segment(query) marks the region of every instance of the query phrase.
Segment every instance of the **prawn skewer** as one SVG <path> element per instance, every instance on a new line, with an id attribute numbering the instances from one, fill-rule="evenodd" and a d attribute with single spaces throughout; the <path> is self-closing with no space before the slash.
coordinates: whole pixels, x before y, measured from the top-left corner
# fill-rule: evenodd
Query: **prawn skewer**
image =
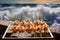
<path id="1" fill-rule="evenodd" d="M 15 25 L 13 25 L 11 30 L 15 31 L 13 32 L 20 31 L 21 32 L 28 31 L 26 32 L 30 31 L 34 32 L 40 30 L 42 32 L 46 32 L 48 30 L 48 26 L 46 22 L 45 21 L 35 20 L 34 21 L 34 22 L 29 21 L 31 22 L 21 21 L 21 22 L 17 20 L 16 21 L 15 20 L 13 24 Z"/>

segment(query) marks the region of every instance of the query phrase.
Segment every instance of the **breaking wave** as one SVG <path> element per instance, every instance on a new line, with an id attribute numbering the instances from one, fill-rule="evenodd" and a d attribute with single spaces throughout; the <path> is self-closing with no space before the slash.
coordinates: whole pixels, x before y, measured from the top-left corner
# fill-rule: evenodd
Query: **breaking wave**
<path id="1" fill-rule="evenodd" d="M 3 11 L 3 14 L 5 12 L 8 18 L 9 16 L 9 19 L 13 19 L 11 20 L 16 19 L 17 19 L 21 20 L 22 18 L 26 19 L 27 17 L 28 20 L 32 20 L 36 19 L 45 20 L 52 21 L 53 24 L 54 20 L 55 20 L 59 23 L 60 23 L 60 7 L 56 7 L 56 8 L 51 7 L 51 5 L 48 6 L 44 5 L 37 5 L 33 7 L 29 6 L 16 7 L 16 6 L 3 7 L 1 8 L 0 6 L 0 12 Z M 7 11 L 5 10 L 10 11 L 6 13 L 5 11 Z M 15 18 L 14 19 L 14 17 L 15 17 Z M 58 22 L 58 21 L 59 21 L 59 22 Z"/>

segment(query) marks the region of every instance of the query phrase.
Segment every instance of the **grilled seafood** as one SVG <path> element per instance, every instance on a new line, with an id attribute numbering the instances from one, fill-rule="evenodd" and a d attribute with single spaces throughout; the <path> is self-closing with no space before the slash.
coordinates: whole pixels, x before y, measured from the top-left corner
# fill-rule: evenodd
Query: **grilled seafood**
<path id="1" fill-rule="evenodd" d="M 11 30 L 15 32 L 18 31 L 22 32 L 27 31 L 33 31 L 34 32 L 40 30 L 42 32 L 47 32 L 48 30 L 48 26 L 46 22 L 45 21 L 35 20 L 34 21 L 34 22 L 29 21 L 31 22 L 21 21 L 21 22 L 17 20 L 16 21 L 15 20 L 13 24 L 17 24 L 15 25 L 13 25 Z"/>

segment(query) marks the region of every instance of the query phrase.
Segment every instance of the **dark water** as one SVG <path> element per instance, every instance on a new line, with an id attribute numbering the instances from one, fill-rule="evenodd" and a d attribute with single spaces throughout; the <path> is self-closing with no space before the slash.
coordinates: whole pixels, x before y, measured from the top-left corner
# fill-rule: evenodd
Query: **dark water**
<path id="1" fill-rule="evenodd" d="M 13 6 L 20 7 L 25 6 L 29 6 L 33 7 L 37 5 L 38 4 L 1 4 L 0 3 L 1 7 L 6 7 Z"/>
<path id="2" fill-rule="evenodd" d="M 1 7 L 6 7 L 11 6 L 15 6 L 19 7 L 24 6 L 29 6 L 33 7 L 37 5 L 39 4 L 36 4 L 0 4 Z M 40 4 L 41 5 L 42 5 L 54 8 L 59 7 L 60 7 L 60 4 Z"/>

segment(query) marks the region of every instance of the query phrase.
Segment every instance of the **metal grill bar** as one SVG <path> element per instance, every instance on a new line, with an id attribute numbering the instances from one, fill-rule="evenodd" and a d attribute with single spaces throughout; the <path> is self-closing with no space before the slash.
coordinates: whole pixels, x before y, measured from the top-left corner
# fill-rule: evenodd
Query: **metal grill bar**
<path id="1" fill-rule="evenodd" d="M 36 39 L 40 38 L 38 39 L 43 38 L 43 39 L 46 38 L 54 38 L 50 30 L 49 29 L 48 27 L 48 32 L 46 33 L 38 32 L 34 32 L 33 36 L 29 37 L 16 37 L 8 36 L 10 37 L 6 36 L 8 32 L 9 33 L 12 33 L 8 31 L 11 26 L 11 25 L 10 23 L 6 30 L 2 38 L 5 39 Z"/>

